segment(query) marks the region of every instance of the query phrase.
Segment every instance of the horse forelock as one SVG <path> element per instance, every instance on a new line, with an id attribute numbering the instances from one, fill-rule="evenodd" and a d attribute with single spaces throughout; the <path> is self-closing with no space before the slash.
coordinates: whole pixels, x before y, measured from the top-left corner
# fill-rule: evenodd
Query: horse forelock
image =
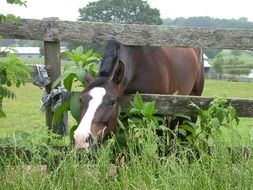
<path id="1" fill-rule="evenodd" d="M 104 77 L 99 77 L 95 78 L 95 80 L 87 84 L 86 88 L 81 92 L 83 93 L 87 92 L 96 87 L 101 87 L 105 85 L 107 83 L 108 83 L 107 79 Z"/>
<path id="2" fill-rule="evenodd" d="M 105 53 L 104 53 L 102 58 L 100 67 L 99 76 L 104 77 L 108 77 L 112 72 L 117 60 L 120 47 L 120 43 L 114 40 L 109 40 L 105 48 Z"/>

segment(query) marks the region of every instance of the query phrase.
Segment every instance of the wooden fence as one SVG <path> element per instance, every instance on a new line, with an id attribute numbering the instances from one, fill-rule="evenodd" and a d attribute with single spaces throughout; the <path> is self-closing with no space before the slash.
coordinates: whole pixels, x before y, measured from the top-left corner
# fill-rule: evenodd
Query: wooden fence
<path id="1" fill-rule="evenodd" d="M 205 73 L 205 79 L 219 80 L 223 80 L 235 82 L 253 82 L 253 78 L 242 76 L 232 75 L 226 74 L 210 73 Z"/>
<path id="2" fill-rule="evenodd" d="M 48 18 L 43 20 L 23 19 L 16 21 L 0 24 L 0 35 L 5 38 L 12 39 L 16 39 L 39 40 L 44 41 L 45 55 L 45 65 L 50 68 L 50 76 L 53 82 L 60 74 L 61 63 L 59 55 L 60 53 L 60 41 L 94 42 L 103 44 L 108 40 L 113 38 L 126 45 L 151 46 L 195 47 L 206 48 L 238 49 L 253 50 L 253 30 L 232 29 L 210 28 L 196 28 L 174 27 L 163 25 L 147 25 L 104 23 L 60 21 L 54 18 Z M 144 100 L 156 100 L 156 105 L 159 113 L 164 114 L 169 114 L 179 112 L 188 113 L 192 111 L 191 108 L 186 106 L 192 101 L 202 107 L 207 107 L 212 98 L 185 96 L 172 96 L 150 95 L 143 95 Z M 231 99 L 229 101 L 236 110 L 240 117 L 253 117 L 253 99 Z M 50 128 L 52 124 L 52 114 L 49 106 L 46 112 L 46 123 Z M 123 105 L 128 104 L 129 100 L 133 96 L 128 96 L 123 100 Z M 45 87 L 48 93 L 51 89 L 51 85 Z"/>

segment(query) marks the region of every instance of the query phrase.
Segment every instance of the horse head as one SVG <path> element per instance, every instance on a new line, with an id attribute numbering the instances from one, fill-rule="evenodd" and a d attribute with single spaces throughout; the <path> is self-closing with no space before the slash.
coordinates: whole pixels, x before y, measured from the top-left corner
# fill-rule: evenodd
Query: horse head
<path id="1" fill-rule="evenodd" d="M 124 74 L 124 64 L 119 61 L 113 73 L 113 75 L 105 77 L 101 77 L 93 78 L 90 76 L 86 76 L 86 80 L 88 84 L 84 91 L 81 92 L 79 102 L 80 100 L 80 109 L 81 119 L 78 128 L 75 130 L 74 135 L 75 144 L 77 148 L 83 148 L 88 149 L 92 144 L 96 144 L 97 142 L 101 142 L 108 138 L 117 131 L 117 121 L 119 101 L 123 94 L 122 88 L 120 88 L 120 84 L 123 78 Z"/>

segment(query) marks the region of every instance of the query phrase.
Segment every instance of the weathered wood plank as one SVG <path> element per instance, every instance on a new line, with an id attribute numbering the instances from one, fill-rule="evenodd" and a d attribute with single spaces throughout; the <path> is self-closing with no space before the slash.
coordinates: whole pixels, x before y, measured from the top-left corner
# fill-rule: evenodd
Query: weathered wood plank
<path id="1" fill-rule="evenodd" d="M 176 113 L 180 113 L 189 114 L 194 112 L 194 108 L 190 106 L 191 101 L 192 102 L 196 104 L 202 108 L 206 108 L 210 105 L 209 104 L 213 99 L 214 98 L 205 97 L 189 96 L 161 95 L 141 94 L 143 101 L 156 101 L 155 105 L 158 112 L 156 113 L 164 115 L 170 115 Z M 235 109 L 239 117 L 253 117 L 253 99 L 228 99 L 228 101 Z M 124 111 L 130 105 L 129 102 L 134 100 L 133 99 L 134 95 L 128 95 L 123 98 L 122 103 L 122 110 Z"/>
<path id="2" fill-rule="evenodd" d="M 15 22 L 0 24 L 0 34 L 5 38 L 28 39 L 32 40 L 53 41 L 68 41 L 91 42 L 103 43 L 109 39 L 114 38 L 124 44 L 129 45 L 137 45 L 164 46 L 187 47 L 202 47 L 232 49 L 253 49 L 253 30 L 233 29 L 209 28 L 195 28 L 173 27 L 162 25 L 146 25 L 105 23 L 80 22 L 60 21 L 36 20 L 22 19 Z"/>
<path id="3" fill-rule="evenodd" d="M 55 42 L 51 42 L 45 41 L 44 44 L 44 50 L 45 54 L 44 59 L 45 65 L 46 67 L 50 67 L 50 78 L 52 82 L 52 83 L 46 86 L 46 88 L 45 88 L 47 93 L 50 94 L 51 90 L 51 86 L 54 81 L 61 75 L 61 71 L 60 52 L 60 43 L 59 41 Z M 53 113 L 51 110 L 51 104 L 53 103 L 55 103 L 58 99 L 56 96 L 53 101 L 48 105 L 47 105 L 45 114 L 46 118 L 46 124 L 51 130 L 53 127 L 52 125 L 53 121 Z"/>

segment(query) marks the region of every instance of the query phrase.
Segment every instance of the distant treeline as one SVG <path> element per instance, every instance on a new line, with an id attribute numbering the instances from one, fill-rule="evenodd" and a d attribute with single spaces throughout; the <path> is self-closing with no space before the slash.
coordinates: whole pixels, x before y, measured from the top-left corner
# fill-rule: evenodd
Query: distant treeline
<path id="1" fill-rule="evenodd" d="M 203 17 L 193 17 L 185 18 L 181 17 L 173 19 L 169 18 L 164 19 L 163 22 L 164 25 L 175 26 L 195 27 L 211 27 L 228 28 L 232 28 L 249 29 L 253 29 L 253 22 L 248 21 L 248 19 L 244 17 L 237 19 L 224 19 L 214 18 L 206 16 L 201 16 Z"/>

